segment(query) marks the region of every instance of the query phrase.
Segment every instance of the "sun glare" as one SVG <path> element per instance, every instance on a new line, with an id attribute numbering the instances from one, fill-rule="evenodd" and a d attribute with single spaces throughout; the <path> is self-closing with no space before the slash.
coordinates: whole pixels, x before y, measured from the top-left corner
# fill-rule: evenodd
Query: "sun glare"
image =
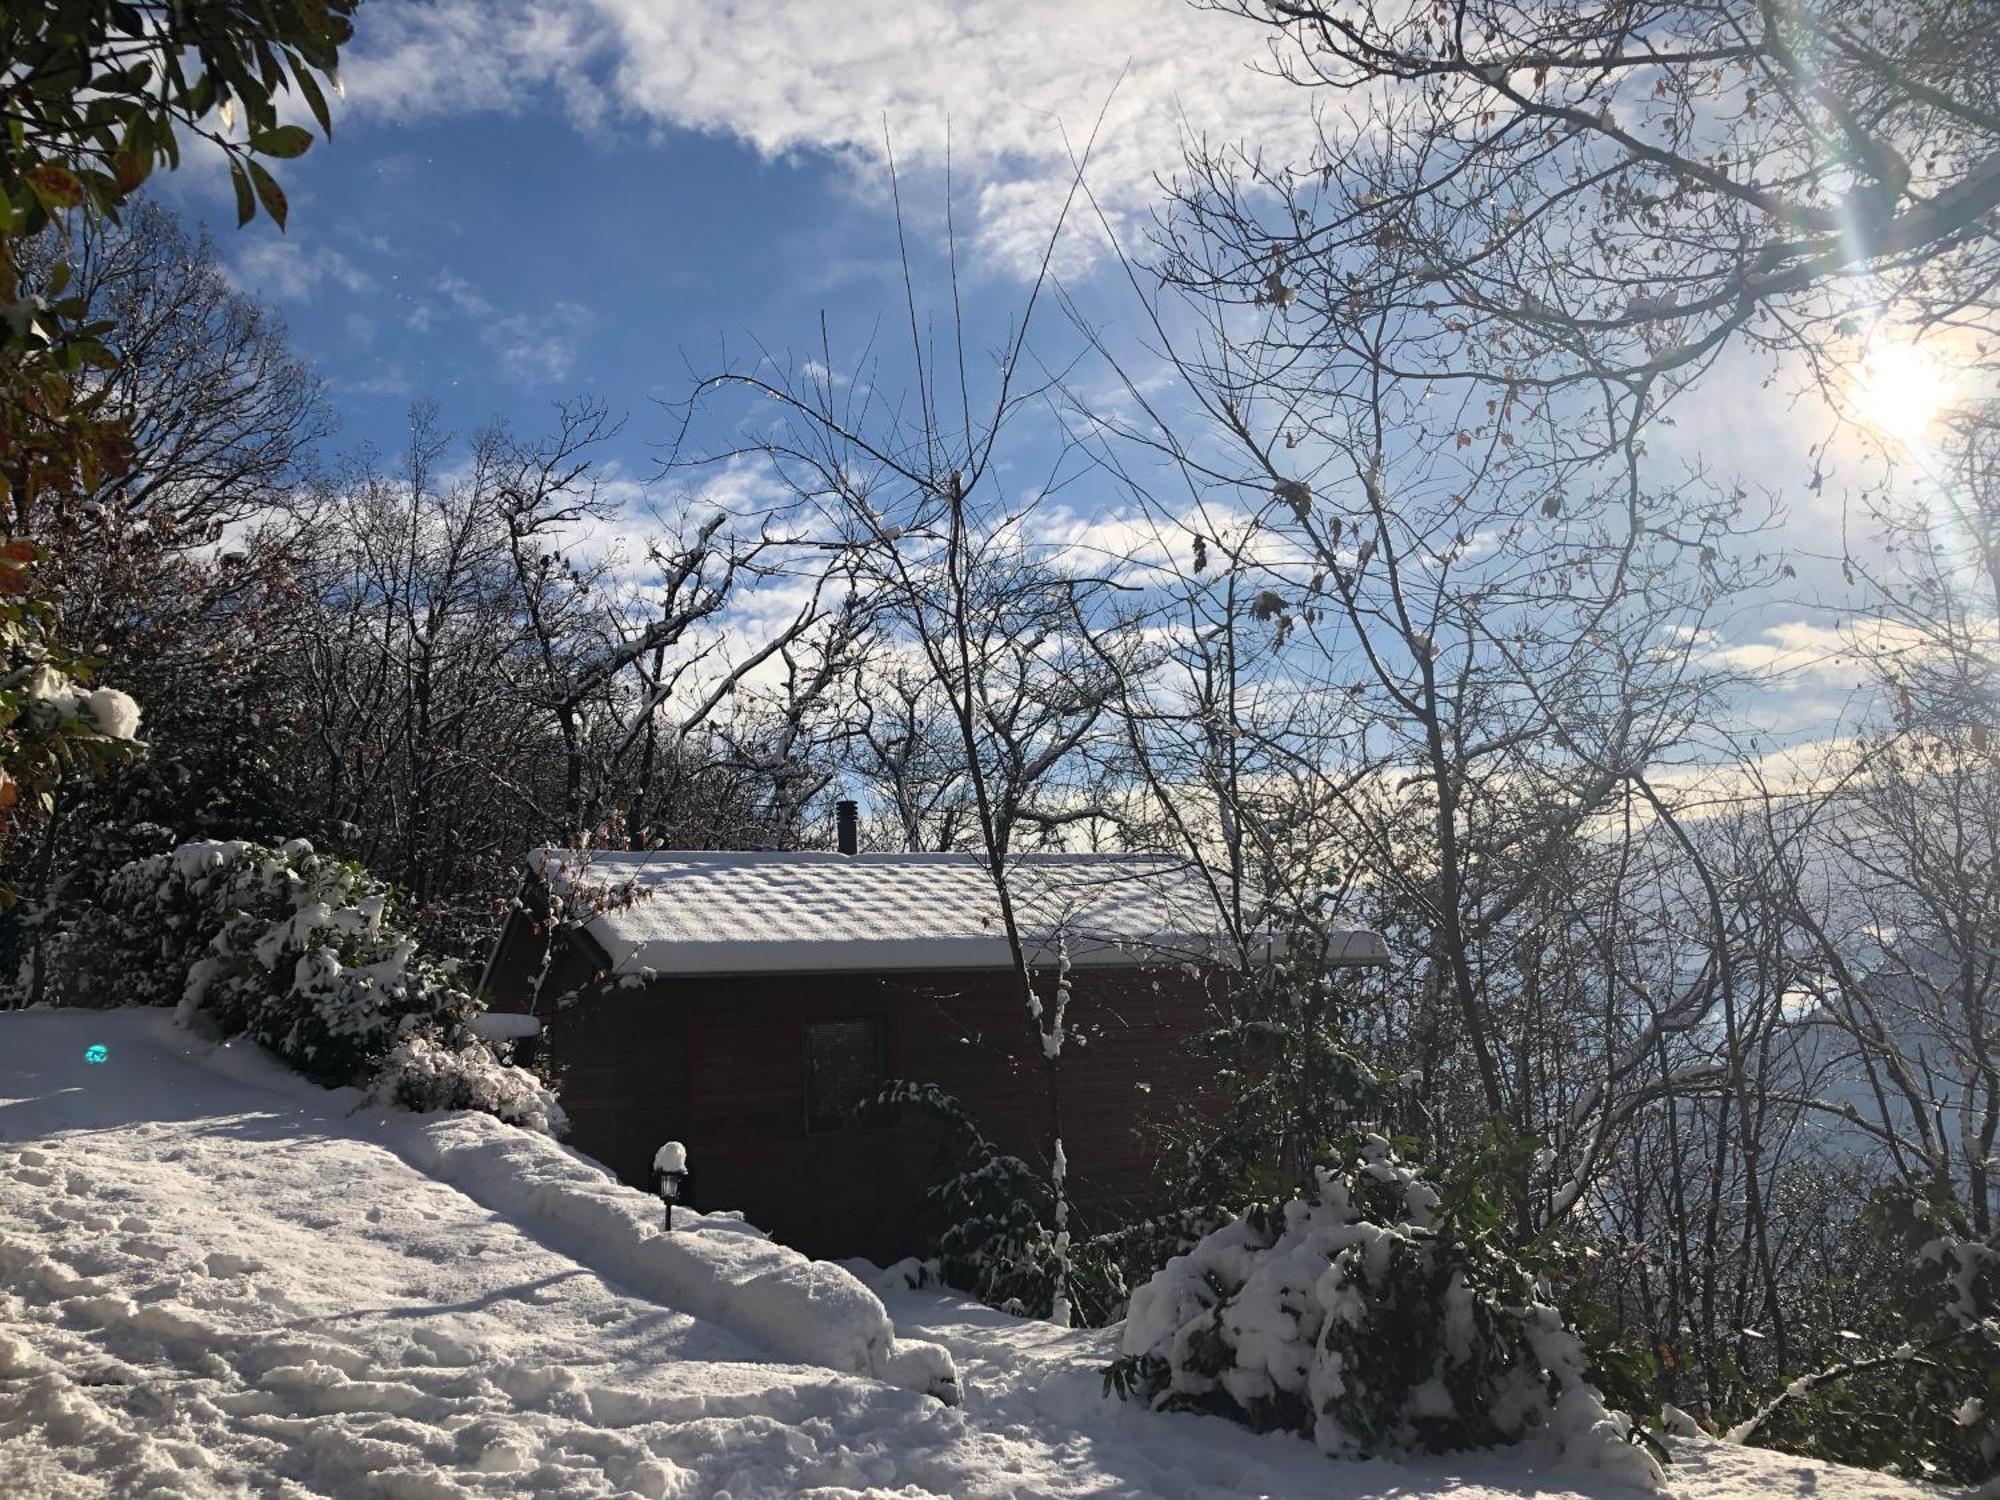
<path id="1" fill-rule="evenodd" d="M 1855 368 L 1849 395 L 1851 413 L 1881 434 L 1912 450 L 1920 446 L 1954 393 L 1956 379 L 1951 370 L 1926 349 L 1908 343 L 1884 343 L 1871 346 Z"/>

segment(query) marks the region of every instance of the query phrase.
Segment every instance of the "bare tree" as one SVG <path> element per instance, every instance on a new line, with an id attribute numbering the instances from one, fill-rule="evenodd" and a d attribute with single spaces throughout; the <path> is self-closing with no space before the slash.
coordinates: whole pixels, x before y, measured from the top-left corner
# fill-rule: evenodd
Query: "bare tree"
<path id="1" fill-rule="evenodd" d="M 80 643 L 113 664 L 108 682 L 137 696 L 150 726 L 168 736 L 154 766 L 111 786 L 72 777 L 45 811 L 23 798 L 11 856 L 29 896 L 41 895 L 49 872 L 80 849 L 74 840 L 125 814 L 173 819 L 206 830 L 231 815 L 255 823 L 266 790 L 253 785 L 270 766 L 255 725 L 293 560 L 281 544 L 208 550 L 226 524 L 286 500 L 313 475 L 313 447 L 331 425 L 319 380 L 290 348 L 276 319 L 233 289 L 210 241 L 186 233 L 166 211 L 142 202 L 118 224 L 93 219 L 17 246 L 26 292 L 47 293 L 58 262 L 65 264 L 63 296 L 83 302 L 86 323 L 111 325 L 101 361 L 80 368 L 89 400 L 72 398 L 66 409 L 104 435 L 105 446 L 71 485 L 56 485 L 32 509 L 16 494 L 12 526 L 42 549 L 37 588 L 47 589 L 55 638 Z M 172 736 L 198 727 L 232 752 L 211 757 L 183 753 Z"/>
<path id="2" fill-rule="evenodd" d="M 306 517 L 316 608 L 296 619 L 294 645 L 300 708 L 317 750 L 308 767 L 319 804 L 314 824 L 340 836 L 340 843 L 425 903 L 463 887 L 500 854 L 493 818 L 472 814 L 480 799 L 506 790 L 533 738 L 509 720 L 510 660 L 519 642 L 503 533 L 495 524 L 492 493 L 500 451 L 493 433 L 476 440 L 466 473 L 446 475 L 451 441 L 430 404 L 412 411 L 408 443 L 397 473 L 385 476 L 364 465 L 353 472 Z"/>
<path id="3" fill-rule="evenodd" d="M 1808 986 L 1825 1049 L 1842 1062 L 1832 1095 L 1813 1104 L 1869 1135 L 1899 1180 L 1945 1189 L 1973 1235 L 1991 1238 L 1999 1227 L 1993 1161 L 2000 1109 L 2000 759 L 1996 759 L 1996 683 L 2000 683 L 2000 442 L 1990 398 L 1960 411 L 1940 453 L 1908 480 L 1914 495 L 1892 485 L 1869 500 L 1870 515 L 1885 539 L 1879 560 L 1847 563 L 1865 576 L 1873 603 L 1852 627 L 1852 647 L 1870 682 L 1857 734 L 1831 749 L 1814 785 L 1805 793 L 1777 787 L 1766 794 L 1766 822 L 1776 866 L 1793 872 L 1776 894 L 1814 956 Z"/>
<path id="4" fill-rule="evenodd" d="M 613 782 L 636 763 L 639 801 L 650 791 L 663 742 L 680 741 L 707 725 L 750 676 L 775 659 L 785 667 L 790 701 L 779 716 L 790 727 L 779 743 L 793 745 L 812 706 L 838 677 L 841 651 L 854 632 L 852 604 L 841 605 L 843 619 L 824 640 L 832 660 L 802 674 L 797 654 L 823 619 L 822 596 L 833 575 L 820 573 L 791 620 L 731 660 L 719 655 L 719 640 L 699 633 L 732 602 L 740 580 L 767 576 L 784 540 L 766 535 L 739 540 L 725 529 L 729 518 L 720 512 L 679 535 L 661 534 L 648 541 L 644 582 L 617 587 L 604 560 L 582 567 L 565 559 L 561 550 L 607 516 L 611 505 L 591 476 L 591 452 L 613 430 L 602 407 L 587 403 L 562 407 L 556 434 L 541 444 L 506 443 L 495 488 L 535 668 L 522 687 L 528 702 L 553 718 L 563 745 L 565 773 L 560 828 L 564 845 L 574 847 L 597 835 L 614 799 Z"/>
<path id="5" fill-rule="evenodd" d="M 1271 28 L 1275 69 L 1331 101 L 1314 161 L 1265 166 L 1253 155 L 1201 152 L 1181 203 L 1192 237 L 1172 239 L 1178 275 L 1292 305 L 1298 321 L 1326 339 L 1360 313 L 1393 308 L 1422 316 L 1426 333 L 1403 350 L 1404 372 L 1519 400 L 1569 385 L 1639 414 L 1688 385 L 1734 340 L 1803 357 L 1822 375 L 1855 336 L 1885 324 L 1904 336 L 1991 324 L 1997 253 L 1990 218 L 2000 203 L 2000 112 L 1990 86 L 1999 43 L 1981 7 L 1937 0 L 1882 7 L 1856 0 L 1633 0 L 1584 12 L 1535 0 L 1454 0 L 1433 4 L 1217 4 Z M 1268 206 L 1254 201 L 1251 185 L 1276 191 Z"/>
<path id="6" fill-rule="evenodd" d="M 1597 1034 L 1594 1069 L 1561 1065 L 1574 1038 L 1546 1021 L 1542 957 L 1610 912 L 1565 896 L 1566 871 L 1587 871 L 1634 804 L 1662 816 L 1666 768 L 1728 747 L 1702 736 L 1728 686 L 1699 647 L 1717 611 L 1776 565 L 1731 555 L 1760 523 L 1743 494 L 1695 472 L 1650 483 L 1635 436 L 1596 456 L 1572 445 L 1550 407 L 1507 412 L 1496 398 L 1477 425 L 1461 400 L 1439 404 L 1434 381 L 1404 374 L 1424 333 L 1385 311 L 1330 326 L 1324 343 L 1297 337 L 1280 308 L 1245 314 L 1214 288 L 1164 306 L 1145 299 L 1155 351 L 1182 382 L 1186 413 L 1128 374 L 1124 414 L 1078 403 L 1089 440 L 1179 543 L 1171 590 L 1199 620 L 1195 650 L 1229 668 L 1190 704 L 1200 737 L 1226 729 L 1205 780 L 1228 791 L 1214 823 L 1233 870 L 1246 860 L 1242 829 L 1267 830 L 1256 860 L 1281 865 L 1289 850 L 1268 835 L 1289 820 L 1367 871 L 1379 915 L 1421 966 L 1405 1060 L 1419 1069 L 1443 1143 L 1496 1116 L 1525 1136 L 1555 1136 L 1585 1164 L 1597 1163 L 1631 1097 L 1633 1032 L 1621 1009 Z M 1523 1224 L 1576 1207 L 1588 1176 L 1516 1187 Z M 1575 1003 L 1600 1013 L 1632 975 L 1614 974 Z M 1670 1012 L 1673 1025 L 1703 1013 L 1713 993 L 1688 989 Z M 1267 801 L 1289 779 L 1292 811 L 1275 819 Z M 1246 781 L 1240 764 L 1253 748 L 1265 766 Z"/>
<path id="7" fill-rule="evenodd" d="M 861 587 L 877 600 L 886 634 L 875 650 L 901 658 L 888 669 L 922 685 L 903 696 L 909 733 L 862 741 L 895 790 L 906 839 L 921 831 L 922 809 L 907 769 L 920 737 L 940 743 L 914 716 L 926 698 L 941 706 L 957 763 L 932 779 L 943 789 L 963 779 L 974 844 L 991 877 L 1013 973 L 1046 1070 L 1057 1283 L 1051 1315 L 1066 1323 L 1072 1310 L 1067 1274 L 1069 1236 L 1059 1067 L 1067 1020 L 1067 957 L 1059 954 L 1053 992 L 1039 993 L 1016 902 L 1011 857 L 1023 843 L 1116 818 L 1117 810 L 1094 794 L 1091 756 L 1121 682 L 1117 657 L 1130 646 L 1097 633 L 1109 620 L 1106 605 L 1122 586 L 1110 573 L 1066 566 L 1033 534 L 1039 501 L 1054 485 L 1009 491 L 1002 446 L 1021 411 L 1040 401 L 1054 383 L 1036 376 L 1027 336 L 1048 284 L 1054 248 L 1081 186 L 1081 162 L 1029 293 L 976 406 L 966 329 L 958 302 L 956 238 L 948 233 L 952 305 L 945 354 L 937 356 L 918 316 L 915 277 L 904 269 L 916 411 L 911 415 L 836 381 L 824 337 L 816 374 L 796 383 L 765 360 L 712 374 L 696 386 L 689 410 L 731 391 L 774 406 L 779 419 L 746 447 L 703 458 L 710 462 L 753 456 L 799 499 L 799 512 L 823 544 L 844 549 Z M 1059 444 L 1049 477 L 1062 473 L 1070 449 Z"/>
<path id="8" fill-rule="evenodd" d="M 941 693 L 925 668 L 893 659 L 879 666 L 863 662 L 849 690 L 857 716 L 848 755 L 859 776 L 875 789 L 875 804 L 886 808 L 903 846 L 912 852 L 953 850 L 971 837 L 972 829 L 961 740 L 950 720 Z"/>
<path id="9" fill-rule="evenodd" d="M 283 325 L 270 311 L 235 289 L 206 234 L 191 234 L 158 204 L 140 203 L 117 224 L 92 221 L 65 245 L 48 236 L 36 242 L 39 276 L 58 258 L 70 268 L 65 295 L 85 299 L 89 317 L 113 322 L 106 383 L 98 394 L 98 415 L 121 423 L 130 443 L 130 466 L 104 477 L 86 501 L 98 527 L 117 528 L 139 518 L 183 543 L 213 541 L 222 526 L 283 506 L 315 470 L 316 447 L 333 430 L 321 380 L 287 345 Z M 89 522 L 60 510 L 37 520 L 36 526 L 58 532 Z"/>

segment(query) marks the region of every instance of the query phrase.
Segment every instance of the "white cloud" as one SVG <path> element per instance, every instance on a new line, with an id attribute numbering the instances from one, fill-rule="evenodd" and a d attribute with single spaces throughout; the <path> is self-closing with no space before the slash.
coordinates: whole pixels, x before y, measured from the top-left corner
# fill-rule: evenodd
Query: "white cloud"
<path id="1" fill-rule="evenodd" d="M 1781 621 L 1761 626 L 1751 639 L 1716 645 L 1707 658 L 1719 665 L 1762 675 L 1769 674 L 1788 683 L 1850 688 L 1864 687 L 1871 665 L 1915 659 L 1936 653 L 1937 642 L 1913 625 L 1863 613 L 1830 625 L 1801 620 Z"/>
<path id="2" fill-rule="evenodd" d="M 1192 514 L 1163 519 L 1135 509 L 1062 505 L 1032 512 L 1027 520 L 1028 541 L 1058 564 L 1082 572 L 1106 572 L 1127 578 L 1167 583 L 1186 567 L 1195 534 L 1209 534 L 1209 520 Z"/>
<path id="3" fill-rule="evenodd" d="M 336 249 L 270 233 L 247 236 L 230 267 L 231 280 L 243 291 L 282 301 L 305 301 L 332 286 L 352 292 L 367 289 L 372 278 Z"/>
<path id="4" fill-rule="evenodd" d="M 1854 631 L 1849 628 L 1794 620 L 1760 626 L 1750 638 L 1726 644 L 1717 641 L 1704 655 L 1712 665 L 1754 675 L 1772 688 L 1782 683 L 1796 687 L 1854 687 L 1861 663 Z"/>
<path id="5" fill-rule="evenodd" d="M 566 380 L 576 364 L 578 338 L 592 320 L 588 308 L 560 299 L 535 312 L 504 311 L 463 277 L 447 270 L 436 279 L 435 290 L 470 321 L 480 342 L 496 360 L 505 378 L 522 385 L 556 384 Z M 412 326 L 430 327 L 435 318 L 426 307 L 412 315 Z"/>
<path id="6" fill-rule="evenodd" d="M 554 87 L 577 117 L 592 118 L 583 67 L 598 51 L 604 33 L 591 4 L 544 0 L 435 0 L 425 3 L 373 8 L 360 18 L 355 46 L 341 60 L 346 108 L 399 120 L 520 108 L 539 90 Z"/>
<path id="7" fill-rule="evenodd" d="M 841 157 L 877 186 L 884 180 L 886 131 L 901 167 L 935 181 L 949 153 L 978 251 L 1020 270 L 1036 263 L 1070 183 L 1069 150 L 1080 149 L 1105 108 L 1089 181 L 1115 223 L 1128 230 L 1157 200 L 1156 176 L 1176 170 L 1182 130 L 1265 145 L 1279 158 L 1301 158 L 1310 146 L 1311 121 L 1301 92 L 1254 67 L 1267 58 L 1263 28 L 1170 0 L 1026 0 L 967 4 L 957 0 L 847 0 L 834 11 L 815 0 L 776 0 L 749 10 L 697 0 L 437 0 L 368 12 L 346 69 L 351 107 L 396 118 L 514 108 L 552 96 L 575 121 L 594 128 L 636 122 L 732 135 L 770 157 L 807 149 Z M 1086 253 L 1082 239 L 1066 248 L 1066 264 Z M 1096 232 L 1086 213 L 1075 222 L 1086 239 Z"/>

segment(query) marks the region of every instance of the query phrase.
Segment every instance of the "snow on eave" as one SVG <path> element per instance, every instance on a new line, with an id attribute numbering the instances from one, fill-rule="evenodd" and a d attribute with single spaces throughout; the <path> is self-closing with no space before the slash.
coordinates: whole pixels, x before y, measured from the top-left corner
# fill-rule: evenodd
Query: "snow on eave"
<path id="1" fill-rule="evenodd" d="M 576 931 L 614 976 L 768 974 L 1004 970 L 1012 966 L 992 882 L 983 860 L 968 854 L 865 854 L 683 851 L 579 853 L 542 849 L 529 854 L 529 866 L 558 888 L 592 891 L 609 905 Z M 1029 963 L 1038 968 L 1054 965 L 1058 933 L 1076 967 L 1163 968 L 1236 964 L 1237 945 L 1220 929 L 1206 884 L 1181 861 L 1164 855 L 1030 854 L 1013 861 L 1009 881 Z M 1335 967 L 1385 964 L 1388 948 L 1377 933 L 1353 929 L 1328 934 L 1328 962 Z M 1255 939 L 1255 958 L 1279 949 L 1283 940 L 1264 935 Z"/>
<path id="2" fill-rule="evenodd" d="M 542 1028 L 540 1021 L 529 1014 L 507 1011 L 488 1011 L 472 1016 L 468 1024 L 474 1034 L 488 1041 L 520 1040 L 538 1036 Z"/>

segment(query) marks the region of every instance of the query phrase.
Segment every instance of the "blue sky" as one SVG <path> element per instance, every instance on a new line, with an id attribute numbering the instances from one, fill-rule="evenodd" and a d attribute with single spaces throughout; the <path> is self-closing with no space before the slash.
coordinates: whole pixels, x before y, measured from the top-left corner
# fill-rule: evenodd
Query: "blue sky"
<path id="1" fill-rule="evenodd" d="M 194 160 L 165 187 L 175 205 L 210 225 L 237 282 L 281 310 L 298 348 L 325 375 L 341 421 L 335 452 L 367 444 L 393 455 L 411 401 L 435 398 L 447 426 L 462 433 L 497 416 L 533 432 L 560 398 L 594 394 L 627 420 L 607 456 L 614 475 L 647 479 L 676 427 L 668 403 L 731 354 L 740 368 L 759 344 L 795 365 L 816 354 L 822 314 L 846 370 L 873 333 L 891 366 L 879 383 L 896 387 L 907 336 L 884 137 L 894 145 L 920 296 L 943 315 L 945 171 L 950 161 L 967 311 L 977 351 L 995 346 L 1020 305 L 1072 174 L 1071 157 L 1104 112 L 1089 172 L 1092 189 L 1121 235 L 1136 238 L 1158 199 L 1156 176 L 1175 171 L 1184 132 L 1257 142 L 1276 158 L 1306 159 L 1312 100 L 1269 74 L 1264 29 L 1168 0 L 1022 0 L 1011 5 L 932 0 L 766 0 L 753 9 L 682 0 L 369 0 L 345 65 L 335 135 L 284 171 L 293 206 L 287 234 L 262 219 L 240 231 L 217 164 Z M 1770 485 L 1792 509 L 1789 537 L 1824 544 L 1838 499 L 1806 492 L 1810 445 L 1826 433 L 1826 412 L 1742 364 L 1690 399 L 1661 445 Z M 1081 221 L 1057 257 L 1065 285 L 1088 316 L 1135 328 L 1137 309 L 1092 227 Z M 1832 616 L 1797 600 L 1772 600 L 1735 617 L 1733 649 L 1823 654 Z M 1063 497 L 1079 526 L 1110 501 L 1083 487 Z M 1051 307 L 1043 327 L 1052 358 L 1074 344 Z M 1837 688 L 1845 669 L 1802 682 L 1805 695 Z"/>
<path id="2" fill-rule="evenodd" d="M 1181 129 L 1303 129 L 1295 93 L 1252 69 L 1262 46 L 1255 27 L 1154 0 L 1105 0 L 1089 6 L 816 5 L 777 0 L 752 14 L 666 0 L 375 0 L 361 10 L 334 134 L 283 174 L 293 205 L 288 233 L 262 221 L 238 231 L 221 174 L 197 161 L 168 191 L 212 228 L 239 284 L 280 308 L 299 347 L 327 377 L 343 422 L 339 444 L 392 444 L 411 399 L 435 397 L 456 429 L 499 415 L 531 427 L 558 397 L 591 392 L 631 417 L 619 445 L 625 470 L 639 473 L 671 425 L 651 404 L 754 340 L 807 357 L 825 312 L 838 350 L 859 350 L 881 318 L 903 316 L 884 138 L 897 153 L 919 279 L 938 289 L 949 150 L 970 323 L 993 337 L 1016 308 L 1069 174 L 1068 155 L 1115 92 L 1092 182 L 1126 230 L 1151 206 L 1153 173 L 1173 170 Z M 1063 266 L 1082 290 L 1103 278 L 1080 239 Z"/>
<path id="3" fill-rule="evenodd" d="M 643 464 L 672 426 L 653 401 L 682 394 L 691 368 L 710 368 L 723 346 L 746 350 L 752 337 L 783 346 L 793 334 L 810 336 L 824 308 L 840 330 L 865 333 L 892 287 L 893 228 L 833 159 L 803 150 L 772 160 L 736 140 L 679 130 L 626 142 L 605 139 L 543 109 L 400 124 L 357 119 L 295 166 L 292 224 L 285 236 L 265 220 L 238 231 L 212 206 L 206 213 L 241 285 L 281 308 L 298 347 L 326 377 L 343 422 L 340 441 L 392 445 L 412 399 L 436 398 L 455 427 L 502 416 L 531 429 L 559 397 L 593 393 L 630 416 L 619 446 L 630 464 Z"/>

